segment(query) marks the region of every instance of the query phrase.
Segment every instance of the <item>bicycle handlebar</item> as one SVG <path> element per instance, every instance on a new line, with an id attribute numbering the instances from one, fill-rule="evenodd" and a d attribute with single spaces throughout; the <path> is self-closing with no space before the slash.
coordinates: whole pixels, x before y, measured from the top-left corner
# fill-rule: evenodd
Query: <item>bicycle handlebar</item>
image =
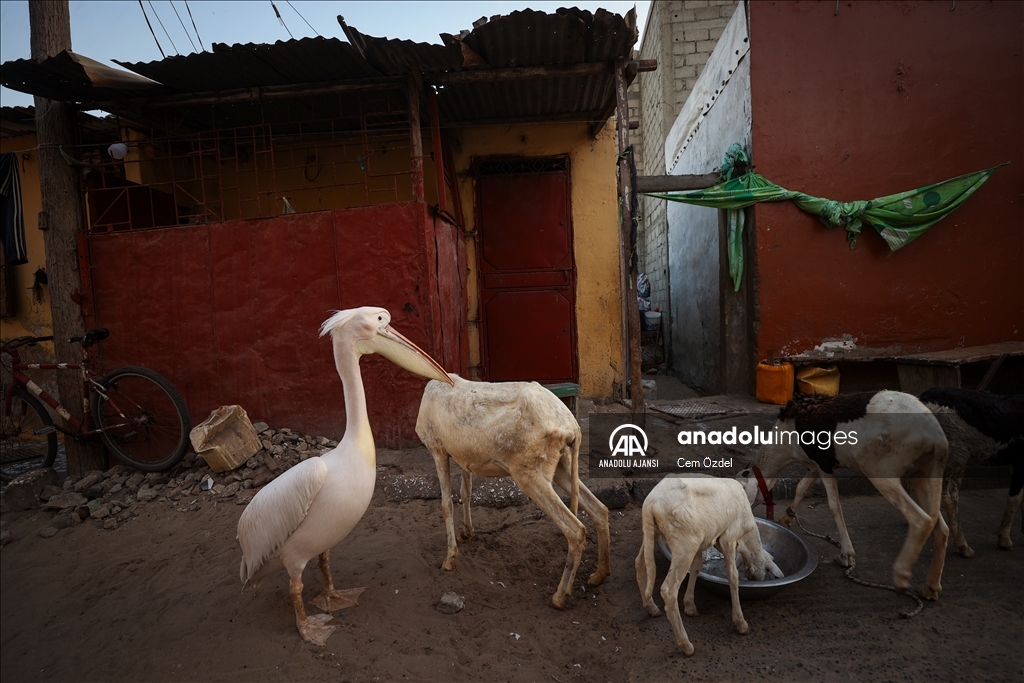
<path id="1" fill-rule="evenodd" d="M 80 343 L 84 347 L 88 347 L 109 337 L 109 330 L 106 328 L 100 328 L 88 331 L 84 335 L 74 336 L 69 339 L 69 343 Z"/>
<path id="2" fill-rule="evenodd" d="M 83 347 L 88 347 L 109 337 L 109 330 L 106 328 L 99 328 L 87 332 L 83 335 L 79 335 L 69 338 L 68 343 L 81 343 Z M 50 335 L 37 337 L 31 336 L 25 336 L 19 337 L 4 343 L 0 347 L 5 350 L 11 350 L 26 345 L 34 345 L 39 342 L 52 341 L 54 337 Z"/>

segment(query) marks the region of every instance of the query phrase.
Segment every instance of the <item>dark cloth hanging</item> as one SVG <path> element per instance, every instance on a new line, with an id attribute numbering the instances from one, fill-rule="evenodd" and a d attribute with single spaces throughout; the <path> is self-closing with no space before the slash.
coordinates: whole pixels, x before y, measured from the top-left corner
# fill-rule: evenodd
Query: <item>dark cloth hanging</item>
<path id="1" fill-rule="evenodd" d="M 16 153 L 5 153 L 0 156 L 0 239 L 3 245 L 6 258 L 6 264 L 11 266 L 28 263 L 25 239 L 22 197 L 17 158 Z"/>

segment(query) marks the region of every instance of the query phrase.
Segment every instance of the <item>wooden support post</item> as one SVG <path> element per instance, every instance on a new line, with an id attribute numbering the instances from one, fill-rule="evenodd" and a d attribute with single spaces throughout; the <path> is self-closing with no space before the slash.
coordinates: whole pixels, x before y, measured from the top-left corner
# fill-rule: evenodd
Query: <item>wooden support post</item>
<path id="1" fill-rule="evenodd" d="M 421 202 L 425 201 L 422 136 L 421 131 L 420 105 L 423 86 L 421 76 L 418 71 L 412 71 L 408 77 L 406 91 L 409 109 L 410 154 L 411 166 L 413 200 Z"/>
<path id="2" fill-rule="evenodd" d="M 76 110 L 74 104 L 49 100 L 36 96 L 35 100 L 36 130 L 39 153 L 38 163 L 42 210 L 47 218 L 44 239 L 55 353 L 57 362 L 81 362 L 81 346 L 69 344 L 68 338 L 85 332 L 80 306 L 81 284 L 77 254 L 77 235 L 84 225 L 79 171 L 66 163 L 59 149 L 63 146 L 72 149 L 76 138 Z M 29 2 L 31 57 L 38 62 L 71 48 L 69 2 L 65 1 Z M 79 478 L 88 471 L 105 468 L 105 452 L 102 445 L 66 438 L 65 445 L 69 474 Z M 79 375 L 73 372 L 57 372 L 59 401 L 78 419 L 83 419 L 83 390 Z"/>
<path id="3" fill-rule="evenodd" d="M 431 123 L 431 139 L 438 199 L 437 203 L 439 211 L 443 213 L 448 213 L 447 197 L 445 181 L 445 161 L 441 139 L 440 125 L 436 92 L 430 87 L 426 92 Z"/>
<path id="4" fill-rule="evenodd" d="M 719 250 L 720 342 L 720 392 L 724 394 L 753 394 L 755 387 L 755 370 L 757 361 L 754 350 L 754 335 L 750 312 L 753 307 L 751 289 L 754 275 L 752 209 L 743 209 L 746 213 L 746 224 L 743 238 L 746 261 L 744 274 L 739 292 L 735 291 L 729 270 L 727 210 L 719 210 Z"/>
<path id="5" fill-rule="evenodd" d="M 624 375 L 629 377 L 631 409 L 635 421 L 646 412 L 641 377 L 640 320 L 636 290 L 636 271 L 632 264 L 632 254 L 633 246 L 631 241 L 632 221 L 632 183 L 629 161 L 625 153 L 628 147 L 629 135 L 627 61 L 621 59 L 616 61 L 615 76 L 618 162 L 619 167 L 620 237 L 620 257 L 624 334 L 625 347 L 628 351 L 624 366 Z"/>

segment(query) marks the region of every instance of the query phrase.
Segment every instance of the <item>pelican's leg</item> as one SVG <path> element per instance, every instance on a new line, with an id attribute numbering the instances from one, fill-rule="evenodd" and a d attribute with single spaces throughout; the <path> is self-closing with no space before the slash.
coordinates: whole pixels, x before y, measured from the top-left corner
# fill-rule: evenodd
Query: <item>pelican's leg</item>
<path id="1" fill-rule="evenodd" d="M 324 578 L 324 591 L 311 602 L 325 612 L 332 612 L 349 607 L 358 606 L 358 598 L 367 587 L 339 590 L 334 588 L 330 565 L 330 551 L 326 551 L 319 556 L 319 566 Z"/>
<path id="2" fill-rule="evenodd" d="M 302 599 L 303 584 L 300 577 L 290 578 L 290 593 L 296 616 L 296 622 L 298 630 L 303 639 L 315 645 L 325 646 L 328 638 L 337 627 L 324 625 L 333 618 L 328 614 L 322 614 L 307 618 Z"/>

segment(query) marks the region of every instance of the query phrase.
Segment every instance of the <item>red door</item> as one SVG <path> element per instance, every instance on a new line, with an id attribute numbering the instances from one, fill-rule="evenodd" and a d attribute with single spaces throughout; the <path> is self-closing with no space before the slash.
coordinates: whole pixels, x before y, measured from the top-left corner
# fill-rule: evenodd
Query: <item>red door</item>
<path id="1" fill-rule="evenodd" d="M 574 295 L 575 279 L 570 213 L 568 163 L 564 158 L 551 159 L 519 159 L 481 163 L 478 176 L 480 219 L 480 240 L 481 340 L 484 378 L 490 381 L 534 380 L 546 383 L 578 381 Z"/>

